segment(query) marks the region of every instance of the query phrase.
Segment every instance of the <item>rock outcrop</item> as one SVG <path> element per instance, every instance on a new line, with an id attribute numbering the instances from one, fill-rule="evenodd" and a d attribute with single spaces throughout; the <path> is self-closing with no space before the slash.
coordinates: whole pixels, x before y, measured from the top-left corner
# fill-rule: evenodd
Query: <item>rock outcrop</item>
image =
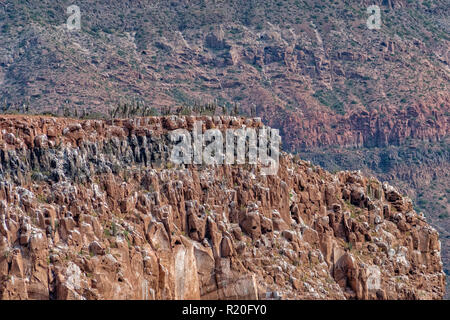
<path id="1" fill-rule="evenodd" d="M 412 203 L 393 187 L 355 172 L 330 173 L 286 153 L 281 154 L 279 172 L 273 176 L 258 175 L 259 164 L 212 166 L 177 165 L 168 162 L 167 131 L 179 128 L 191 128 L 195 117 L 144 118 L 108 121 L 77 120 L 46 117 L 0 116 L 0 299 L 442 299 L 445 289 L 438 233 L 413 210 Z M 227 117 L 201 117 L 205 128 L 214 128 L 262 127 L 261 120 Z"/>

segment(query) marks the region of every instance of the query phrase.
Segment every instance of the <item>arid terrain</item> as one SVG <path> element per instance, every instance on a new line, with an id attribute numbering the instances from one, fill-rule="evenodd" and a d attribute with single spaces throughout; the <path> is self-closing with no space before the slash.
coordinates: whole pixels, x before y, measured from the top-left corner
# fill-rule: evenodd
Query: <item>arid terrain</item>
<path id="1" fill-rule="evenodd" d="M 126 1 L 120 0 L 34 1 L 11 0 L 0 2 L 0 112 L 15 114 L 44 114 L 86 119 L 134 118 L 132 110 L 145 109 L 145 116 L 168 114 L 191 114 L 184 106 L 215 105 L 211 115 L 231 114 L 250 117 L 261 117 L 264 124 L 280 129 L 284 149 L 333 173 L 343 170 L 360 170 L 366 176 L 373 176 L 394 186 L 403 194 L 411 198 L 415 211 L 424 213 L 426 221 L 439 231 L 445 272 L 450 270 L 449 140 L 449 0 L 390 0 L 360 1 L 268 0 Z M 66 8 L 74 3 L 80 7 L 82 30 L 68 30 Z M 366 24 L 368 18 L 367 7 L 373 4 L 381 6 L 381 29 L 369 30 Z M 129 106 L 119 115 L 113 115 L 118 106 Z"/>
<path id="2" fill-rule="evenodd" d="M 441 299 L 445 293 L 445 281 L 438 234 L 413 207 L 411 200 L 401 195 L 395 188 L 372 177 L 363 177 L 360 172 L 338 172 L 333 174 L 286 153 L 281 154 L 278 175 L 267 176 L 259 174 L 260 165 L 175 165 L 169 161 L 168 131 L 181 128 L 191 129 L 195 120 L 202 121 L 204 129 L 262 128 L 262 120 L 231 117 L 155 117 L 108 121 L 67 119 L 46 117 L 0 116 L 0 252 L 0 298 L 9 299 Z"/>

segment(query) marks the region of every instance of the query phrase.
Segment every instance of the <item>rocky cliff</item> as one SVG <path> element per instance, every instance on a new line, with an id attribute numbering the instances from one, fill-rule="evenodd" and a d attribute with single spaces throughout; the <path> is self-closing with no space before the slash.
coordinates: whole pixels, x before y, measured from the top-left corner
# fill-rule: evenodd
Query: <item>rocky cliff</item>
<path id="1" fill-rule="evenodd" d="M 195 117 L 156 117 L 105 121 L 23 116 L 0 116 L 0 298 L 5 299 L 330 299 L 442 299 L 445 289 L 438 234 L 413 208 L 411 201 L 386 183 L 348 171 L 333 174 L 289 154 L 281 153 L 278 175 L 266 176 L 258 174 L 259 165 L 192 166 L 168 163 L 167 134 L 169 130 L 192 127 Z M 207 116 L 196 119 L 204 122 L 204 129 L 215 128 L 263 127 L 259 119 Z"/>
<path id="2" fill-rule="evenodd" d="M 81 30 L 68 30 L 66 23 L 69 16 L 66 9 L 73 3 L 63 0 L 20 1 L 0 2 L 0 112 L 43 113 L 98 118 L 106 115 L 119 104 L 145 105 L 155 116 L 168 107 L 175 111 L 178 105 L 217 103 L 219 112 L 230 112 L 237 103 L 240 114 L 261 117 L 266 124 L 280 129 L 286 150 L 299 153 L 301 157 L 321 164 L 329 170 L 361 169 L 399 187 L 402 193 L 410 196 L 434 226 L 443 232 L 447 242 L 442 249 L 444 261 L 450 261 L 450 236 L 447 231 L 450 223 L 449 167 L 448 138 L 450 109 L 449 88 L 449 0 L 410 1 L 398 0 L 319 1 L 315 0 L 213 0 L 191 1 L 181 0 L 127 1 L 123 0 L 75 1 L 80 8 Z M 366 24 L 369 17 L 367 7 L 374 4 L 380 7 L 381 29 L 369 30 Z M 411 165 L 411 154 L 422 161 Z M 445 262 L 445 271 L 450 275 L 450 264 Z M 423 144 L 417 152 L 415 143 Z"/>

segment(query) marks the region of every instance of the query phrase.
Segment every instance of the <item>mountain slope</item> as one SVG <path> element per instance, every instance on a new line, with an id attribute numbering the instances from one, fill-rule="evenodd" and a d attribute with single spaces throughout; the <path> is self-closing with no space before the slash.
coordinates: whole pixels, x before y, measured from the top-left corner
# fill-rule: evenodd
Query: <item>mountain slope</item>
<path id="1" fill-rule="evenodd" d="M 340 172 L 332 174 L 282 152 L 277 176 L 259 175 L 260 165 L 191 166 L 175 165 L 168 161 L 168 131 L 180 128 L 191 129 L 195 120 L 203 121 L 205 129 L 218 128 L 262 127 L 261 120 L 226 117 L 177 117 L 125 119 L 110 122 L 43 117 L 1 116 L 0 121 L 0 251 L 0 298 L 5 299 L 310 299 L 441 299 L 446 291 L 437 231 L 427 224 L 423 216 L 415 213 L 410 200 L 400 195 L 393 187 L 355 172 Z"/>
<path id="2" fill-rule="evenodd" d="M 322 165 L 329 170 L 360 169 L 392 184 L 413 199 L 416 206 L 442 234 L 444 262 L 448 273 L 450 257 L 448 231 L 450 209 L 448 205 L 449 165 L 448 139 L 449 117 L 449 0 L 411 1 L 407 0 L 341 1 L 288 0 L 284 1 L 247 0 L 147 1 L 76 1 L 81 10 L 81 31 L 69 31 L 65 24 L 68 17 L 66 10 L 73 1 L 49 1 L 12 0 L 0 2 L 0 113 L 43 113 L 94 118 L 106 117 L 119 105 L 146 105 L 152 114 L 175 112 L 180 105 L 203 105 L 213 102 L 219 106 L 215 113 L 230 113 L 237 103 L 240 114 L 261 117 L 265 123 L 281 130 L 285 149 Z M 367 7 L 373 4 L 380 5 L 382 26 L 380 30 L 369 30 L 365 24 L 368 18 Z"/>

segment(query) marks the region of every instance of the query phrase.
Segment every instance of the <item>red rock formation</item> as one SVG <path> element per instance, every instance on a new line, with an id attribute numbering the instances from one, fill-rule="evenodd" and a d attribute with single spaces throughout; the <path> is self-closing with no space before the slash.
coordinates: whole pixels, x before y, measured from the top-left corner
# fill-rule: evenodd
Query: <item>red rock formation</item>
<path id="1" fill-rule="evenodd" d="M 163 148 L 167 131 L 177 128 L 190 128 L 195 117 L 142 118 L 111 121 L 89 121 L 44 117 L 0 116 L 0 298 L 5 299 L 343 299 L 440 299 L 444 296 L 445 278 L 442 268 L 438 235 L 412 207 L 411 201 L 399 194 L 393 187 L 355 172 L 330 173 L 285 153 L 281 155 L 279 173 L 274 176 L 258 175 L 260 165 L 195 166 L 168 165 L 165 161 L 168 150 Z M 225 117 L 203 117 L 205 128 L 214 127 L 223 129 L 242 125 L 261 127 L 261 120 Z"/>

